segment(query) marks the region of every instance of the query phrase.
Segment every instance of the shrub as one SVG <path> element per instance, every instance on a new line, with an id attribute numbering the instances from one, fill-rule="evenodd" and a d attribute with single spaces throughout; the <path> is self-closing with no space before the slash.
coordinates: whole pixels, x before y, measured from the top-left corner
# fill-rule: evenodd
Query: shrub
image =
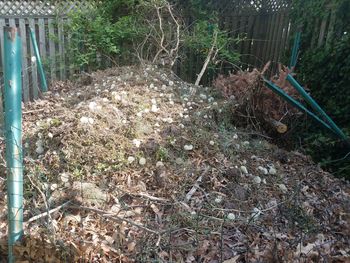
<path id="1" fill-rule="evenodd" d="M 309 89 L 313 96 L 325 110 L 346 133 L 350 135 L 350 39 L 349 35 L 350 31 L 350 2 L 346 0 L 318 1 L 314 1 L 294 0 L 294 22 L 303 28 L 302 35 L 301 56 L 297 67 L 298 77 Z M 331 170 L 337 175 L 350 177 L 349 152 L 350 148 L 338 139 L 320 130 L 318 126 L 309 123 L 305 125 L 307 129 L 303 135 L 306 151 L 312 155 L 316 161 L 320 161 L 324 167 Z M 323 19 L 328 17 L 331 13 L 328 7 L 331 7 L 335 15 L 336 19 L 331 37 L 326 42 L 323 46 L 315 47 L 312 41 L 318 19 Z"/>

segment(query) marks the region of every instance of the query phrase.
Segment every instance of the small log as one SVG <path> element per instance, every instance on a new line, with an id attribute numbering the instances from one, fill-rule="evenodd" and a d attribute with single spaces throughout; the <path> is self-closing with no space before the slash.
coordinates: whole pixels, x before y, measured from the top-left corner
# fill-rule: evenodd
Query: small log
<path id="1" fill-rule="evenodd" d="M 267 121 L 271 124 L 271 126 L 275 128 L 275 129 L 278 133 L 283 134 L 288 131 L 288 126 L 285 124 L 279 121 L 275 120 L 271 118 Z"/>

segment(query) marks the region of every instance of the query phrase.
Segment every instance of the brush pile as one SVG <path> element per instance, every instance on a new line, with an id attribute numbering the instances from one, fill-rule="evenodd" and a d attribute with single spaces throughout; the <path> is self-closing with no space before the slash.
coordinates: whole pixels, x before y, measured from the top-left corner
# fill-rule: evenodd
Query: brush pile
<path id="1" fill-rule="evenodd" d="M 309 158 L 297 152 L 287 152 L 270 143 L 257 131 L 236 129 L 237 121 L 232 119 L 232 105 L 214 89 L 193 86 L 178 79 L 173 73 L 151 66 L 114 68 L 92 74 L 90 83 L 56 83 L 42 99 L 24 106 L 23 135 L 25 175 L 24 206 L 25 234 L 23 239 L 15 248 L 16 259 L 20 262 L 214 262 L 349 262 L 349 206 L 350 187 L 347 182 L 335 178 L 312 163 Z M 5 260 L 7 256 L 7 244 L 6 172 L 3 164 L 0 175 L 0 258 Z M 260 73 L 252 72 L 247 85 L 260 86 Z M 228 90 L 227 95 L 242 98 Z M 0 145 L 3 154 L 4 145 L 3 140 Z"/>
<path id="2" fill-rule="evenodd" d="M 264 73 L 268 70 L 270 63 L 267 63 L 261 71 L 254 69 L 251 71 L 239 71 L 235 74 L 231 73 L 227 76 L 221 75 L 214 81 L 213 86 L 220 91 L 223 96 L 229 100 L 234 101 L 233 105 L 232 112 L 236 119 L 240 120 L 245 124 L 252 127 L 256 130 L 261 130 L 272 136 L 285 133 L 301 115 L 296 109 L 291 106 L 284 100 L 269 89 L 265 87 L 263 80 Z M 283 89 L 286 93 L 295 98 L 300 99 L 297 93 L 286 80 L 287 74 L 293 73 L 286 67 L 279 64 L 279 73 L 270 80 Z"/>

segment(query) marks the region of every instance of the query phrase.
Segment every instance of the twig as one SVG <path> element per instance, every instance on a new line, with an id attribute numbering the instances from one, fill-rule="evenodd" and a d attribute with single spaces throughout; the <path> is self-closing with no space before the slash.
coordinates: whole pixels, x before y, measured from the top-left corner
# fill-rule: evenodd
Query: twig
<path id="1" fill-rule="evenodd" d="M 23 114 L 28 114 L 33 113 L 40 112 L 45 110 L 45 108 L 40 108 L 42 109 L 38 109 L 29 111 L 24 111 Z"/>
<path id="2" fill-rule="evenodd" d="M 204 175 L 208 172 L 209 168 L 208 166 L 201 176 L 199 176 L 195 183 L 189 192 L 187 193 L 184 202 L 185 200 L 185 203 L 190 201 L 190 200 L 195 192 L 196 192 L 198 188 L 199 190 L 199 185 L 201 182 Z"/>
<path id="3" fill-rule="evenodd" d="M 32 180 L 30 176 L 27 176 L 32 185 L 38 190 L 42 197 L 47 211 L 47 215 L 49 220 L 49 224 L 51 224 L 52 231 L 54 235 L 53 234 L 54 241 L 55 239 L 55 230 L 52 222 L 53 222 L 52 218 L 49 212 L 49 208 L 46 198 L 45 194 L 41 191 L 40 187 L 37 186 Z"/>
<path id="4" fill-rule="evenodd" d="M 152 196 L 146 193 L 138 193 L 134 194 L 131 195 L 134 195 L 147 198 L 151 200 L 151 201 L 155 201 L 168 202 L 169 200 L 163 198 Z"/>
<path id="5" fill-rule="evenodd" d="M 254 132 L 243 132 L 237 131 L 234 133 L 240 134 L 253 135 L 260 136 L 267 139 L 272 139 L 272 138 L 266 135 L 260 133 Z"/>
<path id="6" fill-rule="evenodd" d="M 31 218 L 26 222 L 23 224 L 28 224 L 41 218 L 58 211 L 62 208 L 69 204 L 72 201 L 70 200 L 66 202 L 59 206 L 55 208 L 50 210 L 47 212 L 42 213 Z"/>
<path id="7" fill-rule="evenodd" d="M 113 215 L 113 216 L 109 213 L 105 211 L 98 209 L 90 207 L 81 206 L 75 205 L 70 205 L 69 207 L 78 209 L 91 211 L 94 212 L 102 217 L 108 218 L 109 219 L 113 221 L 119 222 L 123 221 L 131 225 L 139 228 L 151 233 L 159 235 L 162 233 L 148 228 L 136 223 L 135 222 L 128 219 L 123 218 L 116 215 Z"/>
<path id="8" fill-rule="evenodd" d="M 196 192 L 199 187 L 199 183 L 203 180 L 202 179 L 203 176 L 199 176 L 195 183 L 189 192 L 186 194 L 185 201 L 186 202 L 190 201 L 190 200 L 195 192 Z"/>

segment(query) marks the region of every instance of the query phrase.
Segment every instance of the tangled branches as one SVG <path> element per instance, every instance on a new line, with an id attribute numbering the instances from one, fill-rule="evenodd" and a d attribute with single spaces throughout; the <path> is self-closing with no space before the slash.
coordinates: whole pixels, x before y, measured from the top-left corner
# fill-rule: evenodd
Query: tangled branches
<path id="1" fill-rule="evenodd" d="M 214 86 L 223 94 L 223 96 L 234 101 L 234 114 L 237 115 L 247 121 L 246 125 L 251 125 L 258 130 L 262 128 L 270 133 L 271 129 L 280 133 L 284 133 L 287 131 L 288 127 L 300 114 L 285 101 L 270 90 L 264 86 L 263 75 L 269 67 L 270 63 L 267 63 L 261 72 L 257 68 L 250 71 L 240 71 L 235 74 L 231 73 L 227 76 L 220 75 L 214 82 Z M 279 74 L 270 79 L 287 93 L 293 97 L 298 98 L 298 94 L 289 84 L 286 80 L 286 76 L 292 72 L 286 67 L 279 65 Z"/>

